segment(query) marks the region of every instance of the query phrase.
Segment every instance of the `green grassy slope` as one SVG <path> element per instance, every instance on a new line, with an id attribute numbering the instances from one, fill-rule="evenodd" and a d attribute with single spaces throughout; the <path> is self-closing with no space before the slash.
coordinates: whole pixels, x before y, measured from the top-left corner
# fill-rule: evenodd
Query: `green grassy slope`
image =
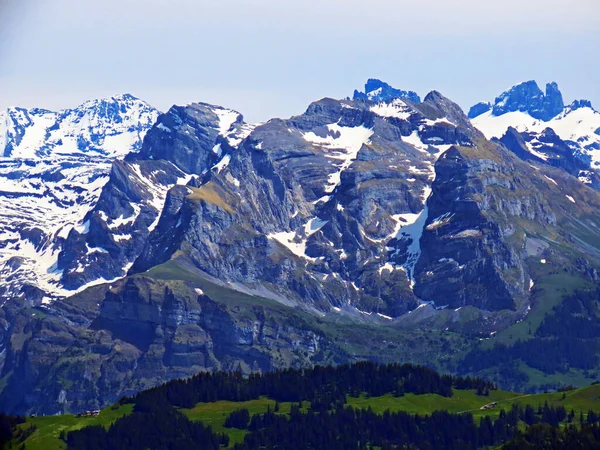
<path id="1" fill-rule="evenodd" d="M 522 394 L 499 390 L 490 392 L 489 396 L 479 396 L 473 391 L 454 390 L 454 395 L 451 399 L 434 394 L 416 395 L 410 394 L 397 398 L 389 394 L 381 397 L 365 398 L 348 398 L 348 404 L 354 407 L 366 408 L 371 407 L 376 413 L 382 413 L 386 410 L 395 411 L 405 411 L 417 414 L 429 414 L 437 410 L 445 410 L 452 413 L 469 412 L 477 417 L 486 416 L 496 417 L 502 409 L 510 409 L 515 404 L 524 406 L 530 405 L 536 408 L 546 402 L 551 406 L 564 406 L 567 411 L 574 410 L 579 418 L 579 413 L 583 412 L 585 416 L 590 409 L 597 411 L 600 407 L 600 384 L 565 392 L 561 392 L 538 394 Z M 481 409 L 481 407 L 492 402 L 497 402 L 497 408 L 489 410 Z"/>
<path id="2" fill-rule="evenodd" d="M 64 415 L 32 417 L 28 418 L 26 423 L 22 426 L 26 428 L 31 425 L 35 425 L 37 429 L 25 442 L 25 448 L 28 450 L 47 450 L 66 449 L 64 442 L 59 438 L 62 431 L 72 431 L 80 429 L 87 426 L 98 425 L 110 426 L 115 420 L 131 412 L 133 408 L 133 404 L 127 404 L 119 407 L 112 407 L 102 410 L 99 416 L 95 417 L 77 417 L 74 415 Z"/>
<path id="3" fill-rule="evenodd" d="M 589 410 L 600 411 L 600 384 L 570 391 L 529 395 L 499 390 L 490 392 L 490 396 L 479 396 L 472 390 L 454 390 L 454 397 L 448 398 L 433 394 L 418 395 L 410 394 L 398 398 L 390 394 L 379 397 L 348 397 L 348 405 L 357 408 L 371 408 L 377 413 L 382 413 L 386 410 L 395 411 L 404 411 L 417 414 L 429 414 L 437 410 L 445 410 L 453 413 L 470 412 L 476 417 L 488 416 L 497 417 L 502 409 L 510 409 L 513 404 L 530 405 L 536 408 L 546 402 L 552 406 L 564 406 L 568 411 L 574 409 L 577 419 L 582 411 L 585 417 Z M 34 424 L 38 428 L 25 442 L 25 450 L 44 450 L 65 449 L 64 443 L 59 438 L 61 431 L 73 431 L 89 425 L 109 425 L 118 418 L 131 412 L 133 405 L 129 404 L 117 408 L 113 407 L 103 410 L 99 416 L 94 418 L 78 418 L 72 415 L 37 417 L 29 418 L 24 427 Z M 193 408 L 181 410 L 192 420 L 201 421 L 212 426 L 215 431 L 229 434 L 232 445 L 243 440 L 246 431 L 224 428 L 224 421 L 232 411 L 245 408 L 252 414 L 266 413 L 268 407 L 275 408 L 275 401 L 265 398 L 244 402 L 219 401 L 212 403 L 200 403 Z M 280 414 L 289 414 L 291 403 L 280 403 Z M 485 410 L 480 407 L 492 402 L 497 402 L 498 406 L 494 409 Z M 305 402 L 305 409 L 310 405 Z"/>
<path id="4" fill-rule="evenodd" d="M 220 401 L 212 403 L 201 403 L 190 409 L 182 409 L 183 413 L 192 420 L 199 421 L 211 426 L 217 433 L 226 433 L 230 438 L 230 446 L 243 441 L 246 431 L 244 430 L 225 428 L 224 424 L 227 417 L 231 412 L 241 409 L 248 409 L 251 415 L 265 413 L 269 407 L 274 410 L 276 402 L 267 398 L 261 397 L 260 399 L 243 402 Z M 289 414 L 292 403 L 280 403 L 279 414 Z M 309 403 L 305 402 L 303 406 L 308 409 Z"/>

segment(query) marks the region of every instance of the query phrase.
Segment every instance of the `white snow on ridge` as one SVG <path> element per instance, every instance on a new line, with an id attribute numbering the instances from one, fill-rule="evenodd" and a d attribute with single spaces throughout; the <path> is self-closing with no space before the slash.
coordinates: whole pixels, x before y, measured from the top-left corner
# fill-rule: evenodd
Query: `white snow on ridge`
<path id="1" fill-rule="evenodd" d="M 423 233 L 428 216 L 428 210 L 427 201 L 431 193 L 431 187 L 425 187 L 423 196 L 425 200 L 423 210 L 417 215 L 412 215 L 409 217 L 414 221 L 401 226 L 396 237 L 410 239 L 411 242 L 407 250 L 407 261 L 402 267 L 404 268 L 411 287 L 414 287 L 415 282 L 414 277 L 414 272 L 415 266 L 421 254 L 420 240 Z"/>
<path id="2" fill-rule="evenodd" d="M 408 143 L 414 147 L 419 151 L 425 153 L 427 153 L 428 145 L 424 144 L 418 134 L 418 130 L 415 130 L 411 135 L 407 136 L 403 136 L 402 139 L 403 141 Z"/>
<path id="3" fill-rule="evenodd" d="M 312 258 L 310 258 L 305 254 L 307 242 L 306 239 L 298 239 L 296 232 L 282 232 L 272 233 L 266 236 L 276 241 L 290 250 L 294 254 L 302 258 L 309 260 L 315 260 Z"/>
<path id="4" fill-rule="evenodd" d="M 327 193 L 332 193 L 341 181 L 341 175 L 352 163 L 357 157 L 358 153 L 364 144 L 368 143 L 370 138 L 373 134 L 373 130 L 363 126 L 353 127 L 343 127 L 336 123 L 327 125 L 329 133 L 324 137 L 319 136 L 312 132 L 303 133 L 303 138 L 308 142 L 322 147 L 328 151 L 324 156 L 335 161 L 334 166 L 337 170 L 329 175 L 328 181 L 324 191 Z"/>
<path id="5" fill-rule="evenodd" d="M 322 229 L 328 222 L 317 217 L 314 217 L 306 222 L 304 225 L 295 231 L 285 231 L 273 233 L 267 235 L 268 238 L 276 241 L 287 248 L 296 255 L 309 261 L 316 261 L 316 258 L 309 257 L 305 254 L 308 238 Z"/>
<path id="6" fill-rule="evenodd" d="M 437 119 L 433 120 L 429 119 L 425 119 L 421 122 L 427 126 L 431 126 L 435 125 L 440 124 L 450 125 L 456 128 L 456 124 L 448 119 L 447 117 Z"/>
<path id="7" fill-rule="evenodd" d="M 577 141 L 581 138 L 594 137 L 596 141 L 600 141 L 600 136 L 595 135 L 595 131 L 600 127 L 600 113 L 588 107 L 585 107 L 572 111 L 567 110 L 547 123 L 549 127 L 553 129 L 563 140 L 570 140 Z M 538 129 L 537 131 L 542 131 Z"/>
<path id="8" fill-rule="evenodd" d="M 83 102 L 78 108 L 56 112 L 33 109 L 10 108 L 0 114 L 0 237 L 0 279 L 7 280 L 0 287 L 6 297 L 18 296 L 26 283 L 35 286 L 47 292 L 43 303 L 78 292 L 64 290 L 59 283 L 63 272 L 57 269 L 57 260 L 64 241 L 72 231 L 84 234 L 89 231 L 89 221 L 83 222 L 85 216 L 95 205 L 108 178 L 112 161 L 140 148 L 142 139 L 158 117 L 158 112 L 142 101 L 127 95 Z M 107 251 L 100 247 L 89 248 L 87 257 L 93 258 Z M 107 225 L 112 228 L 131 220 L 121 218 Z M 85 271 L 85 265 L 80 263 L 74 270 L 80 272 Z M 119 235 L 119 239 L 126 240 L 131 236 Z"/>
<path id="9" fill-rule="evenodd" d="M 380 95 L 382 93 L 382 89 L 381 87 L 367 93 L 367 96 L 369 100 L 371 100 L 376 97 Z"/>
<path id="10" fill-rule="evenodd" d="M 389 103 L 383 102 L 379 103 L 371 107 L 370 110 L 376 114 L 382 117 L 387 117 L 398 118 L 403 120 L 407 120 L 413 113 L 414 111 L 400 99 L 396 99 Z"/>
<path id="11" fill-rule="evenodd" d="M 535 156 L 545 161 L 549 159 L 548 155 L 537 150 L 537 147 L 541 146 L 541 142 L 540 144 L 538 140 L 533 140 L 530 142 L 526 142 L 526 145 L 529 152 Z"/>
<path id="12" fill-rule="evenodd" d="M 213 111 L 218 116 L 219 120 L 218 128 L 220 136 L 221 135 L 225 137 L 230 130 L 232 126 L 236 121 L 240 114 L 235 111 L 224 108 L 214 108 Z"/>
<path id="13" fill-rule="evenodd" d="M 0 114 L 0 155 L 3 155 L 7 144 L 12 143 L 13 147 L 9 157 L 13 159 L 36 159 L 51 156 L 61 157 L 68 156 L 89 156 L 113 158 L 120 158 L 134 150 L 138 150 L 145 134 L 159 116 L 157 111 L 144 102 L 127 95 L 121 95 L 108 98 L 88 101 L 76 108 L 57 112 L 11 108 Z M 22 135 L 21 139 L 17 139 L 17 135 Z"/>
<path id="14" fill-rule="evenodd" d="M 492 115 L 492 111 L 487 112 L 471 120 L 472 124 L 482 132 L 487 139 L 496 138 L 501 138 L 506 132 L 508 128 L 512 126 L 520 132 L 533 131 L 542 128 L 542 130 L 548 127 L 547 122 L 532 118 L 529 114 L 519 111 L 511 112 L 498 116 Z"/>
<path id="15" fill-rule="evenodd" d="M 219 117 L 218 130 L 219 134 L 225 138 L 232 147 L 237 148 L 242 141 L 251 133 L 258 124 L 241 124 L 237 127 L 233 126 L 241 116 L 237 111 L 219 107 L 216 107 L 211 110 Z M 216 154 L 218 152 L 214 149 L 213 150 Z"/>
<path id="16" fill-rule="evenodd" d="M 219 173 L 225 168 L 228 166 L 231 159 L 231 155 L 227 154 L 216 164 L 211 168 L 217 170 L 217 173 Z"/>
<path id="17" fill-rule="evenodd" d="M 588 107 L 583 107 L 575 110 L 565 109 L 565 111 L 547 122 L 533 118 L 529 114 L 522 112 L 510 112 L 496 117 L 489 111 L 471 120 L 474 126 L 484 133 L 487 139 L 491 139 L 492 137 L 501 138 L 511 125 L 520 132 L 527 132 L 540 133 L 550 127 L 561 139 L 576 142 L 583 148 L 587 146 L 600 143 L 600 137 L 596 132 L 600 127 L 600 113 Z M 592 167 L 600 169 L 600 150 L 585 150 L 592 160 Z"/>
<path id="18" fill-rule="evenodd" d="M 10 291 L 17 291 L 23 280 L 48 292 L 63 293 L 57 284 L 62 274 L 55 269 L 60 247 L 57 243 L 68 236 L 69 232 L 75 227 L 79 233 L 86 233 L 88 224 L 82 224 L 83 218 L 95 204 L 104 185 L 108 180 L 109 162 L 99 162 L 91 163 L 72 158 L 38 161 L 33 168 L 18 160 L 5 160 L 0 163 L 0 235 L 6 234 L 16 238 L 0 242 L 0 273 L 3 278 L 16 275 L 5 287 Z M 43 239 L 38 245 L 24 237 L 29 230 L 39 230 Z M 46 173 L 60 172 L 65 178 L 58 178 L 54 181 L 42 178 Z M 76 170 L 61 170 L 63 162 L 75 166 Z M 16 269 L 7 263 L 18 258 L 20 263 Z M 22 175 L 17 181 L 10 178 L 20 171 Z"/>
<path id="19" fill-rule="evenodd" d="M 328 221 L 325 221 L 319 218 L 313 218 L 307 222 L 304 227 L 304 231 L 307 237 L 308 237 L 320 230 L 322 227 L 328 223 Z"/>

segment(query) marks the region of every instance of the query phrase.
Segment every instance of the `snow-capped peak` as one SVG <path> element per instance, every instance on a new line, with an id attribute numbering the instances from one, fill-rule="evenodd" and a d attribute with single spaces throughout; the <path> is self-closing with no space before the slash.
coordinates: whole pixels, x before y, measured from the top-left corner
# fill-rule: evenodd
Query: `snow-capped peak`
<path id="1" fill-rule="evenodd" d="M 538 120 L 548 121 L 555 117 L 563 111 L 564 105 L 562 95 L 556 82 L 547 83 L 545 93 L 541 90 L 536 82 L 531 80 L 512 87 L 506 90 L 496 98 L 493 104 L 489 104 L 491 107 L 491 114 L 498 117 L 508 113 L 517 112 L 523 112 Z M 479 103 L 469 110 L 469 118 L 473 119 L 489 111 L 485 103 Z"/>
<path id="2" fill-rule="evenodd" d="M 77 107 L 56 112 L 40 109 L 10 108 L 0 113 L 0 223 L 0 277 L 5 281 L 0 290 L 0 296 L 17 297 L 29 286 L 34 286 L 46 295 L 65 295 L 58 283 L 63 273 L 57 270 L 57 258 L 71 229 L 81 226 L 85 216 L 97 202 L 103 187 L 107 182 L 112 161 L 139 149 L 143 138 L 158 116 L 158 111 L 129 93 L 111 97 L 86 101 Z"/>
<path id="3" fill-rule="evenodd" d="M 154 122 L 159 112 L 146 103 L 129 94 L 122 94 L 111 97 L 86 101 L 74 109 L 67 109 L 56 112 L 40 109 L 10 108 L 0 114 L 0 155 L 11 158 L 28 159 L 45 158 L 49 156 L 82 155 L 116 158 L 121 157 L 128 153 L 139 149 L 145 132 Z"/>
<path id="4" fill-rule="evenodd" d="M 591 102 L 584 100 L 577 100 L 565 107 L 560 92 L 556 83 L 548 83 L 545 94 L 541 91 L 535 82 L 531 81 L 513 87 L 497 97 L 494 104 L 487 108 L 485 103 L 480 103 L 471 108 L 469 116 L 473 125 L 483 132 L 487 138 L 502 138 L 510 126 L 520 132 L 526 132 L 538 135 L 549 127 L 576 152 L 584 158 L 588 158 L 591 168 L 596 170 L 600 169 L 600 113 L 593 109 Z"/>
<path id="5" fill-rule="evenodd" d="M 417 93 L 413 91 L 407 91 L 396 89 L 381 80 L 375 79 L 368 79 L 365 85 L 365 92 L 354 91 L 353 99 L 356 100 L 360 99 L 364 100 L 368 100 L 376 102 L 385 102 L 399 98 L 406 99 L 419 104 L 421 100 Z"/>

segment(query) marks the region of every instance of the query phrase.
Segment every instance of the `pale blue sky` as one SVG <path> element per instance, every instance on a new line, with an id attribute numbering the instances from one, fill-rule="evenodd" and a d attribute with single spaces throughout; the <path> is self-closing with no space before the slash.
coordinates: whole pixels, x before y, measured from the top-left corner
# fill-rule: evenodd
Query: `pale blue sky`
<path id="1" fill-rule="evenodd" d="M 129 92 L 165 111 L 171 104 L 204 101 L 234 108 L 243 113 L 249 121 L 262 121 L 274 116 L 285 117 L 304 111 L 309 102 L 324 96 L 344 97 L 363 85 L 367 77 L 378 77 L 399 88 L 415 90 L 422 96 L 434 88 L 466 108 L 479 100 L 491 100 L 504 89 L 519 82 L 534 78 L 540 83 L 557 80 L 567 102 L 575 98 L 588 98 L 600 109 L 600 27 L 600 2 L 596 0 L 506 0 L 499 2 L 476 0 L 431 0 L 424 2 L 397 0 L 101 0 L 0 0 L 0 108 L 11 106 L 58 108 L 74 106 L 89 98 Z"/>

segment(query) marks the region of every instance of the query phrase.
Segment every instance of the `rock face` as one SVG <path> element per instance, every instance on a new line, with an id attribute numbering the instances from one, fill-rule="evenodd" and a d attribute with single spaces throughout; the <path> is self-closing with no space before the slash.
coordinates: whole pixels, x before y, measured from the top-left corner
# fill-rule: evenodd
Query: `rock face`
<path id="1" fill-rule="evenodd" d="M 506 91 L 496 98 L 492 110 L 493 115 L 498 116 L 511 112 L 521 111 L 520 112 L 528 113 L 531 117 L 541 120 L 548 121 L 564 111 L 564 105 L 561 92 L 559 91 L 557 83 L 552 82 L 546 85 L 546 94 L 543 93 L 535 81 L 528 81 L 515 86 Z M 487 112 L 479 110 L 481 114 Z M 471 118 L 477 117 L 472 114 Z"/>
<path id="2" fill-rule="evenodd" d="M 470 145 L 473 131 L 459 127 L 469 123 L 458 107 L 438 94 L 432 94 L 421 104 L 409 104 L 397 99 L 390 103 L 354 102 L 325 99 L 310 105 L 305 114 L 286 120 L 273 120 L 257 128 L 234 150 L 221 143 L 228 165 L 218 163 L 203 175 L 200 185 L 172 190 L 158 225 L 131 271 L 141 272 L 178 255 L 188 258 L 198 267 L 210 275 L 238 283 L 253 283 L 271 291 L 272 297 L 281 297 L 296 304 L 328 310 L 332 307 L 365 310 L 395 316 L 417 306 L 404 268 L 385 270 L 390 265 L 389 242 L 397 239 L 404 215 L 413 216 L 423 210 L 433 175 L 433 164 L 439 154 L 454 144 Z M 197 120 L 191 134 L 204 136 L 202 121 Z M 394 248 L 395 260 L 408 259 Z M 145 145 L 154 147 L 150 133 Z"/>
<path id="3" fill-rule="evenodd" d="M 256 308 L 245 309 L 240 313 L 240 307 L 215 302 L 200 290 L 180 281 L 158 281 L 146 278 L 130 278 L 75 297 L 67 302 L 57 301 L 43 320 L 8 312 L 14 339 L 3 362 L 3 371 L 11 387 L 0 394 L 2 411 L 24 411 L 41 414 L 52 414 L 101 408 L 124 395 L 129 395 L 170 379 L 190 376 L 202 370 L 240 370 L 246 373 L 307 364 L 313 360 L 325 362 L 320 355 L 326 346 L 321 333 L 294 318 Z"/>
<path id="4" fill-rule="evenodd" d="M 480 102 L 470 108 L 468 115 L 469 119 L 472 119 L 477 117 L 491 110 L 492 108 L 492 104 L 488 102 Z"/>

